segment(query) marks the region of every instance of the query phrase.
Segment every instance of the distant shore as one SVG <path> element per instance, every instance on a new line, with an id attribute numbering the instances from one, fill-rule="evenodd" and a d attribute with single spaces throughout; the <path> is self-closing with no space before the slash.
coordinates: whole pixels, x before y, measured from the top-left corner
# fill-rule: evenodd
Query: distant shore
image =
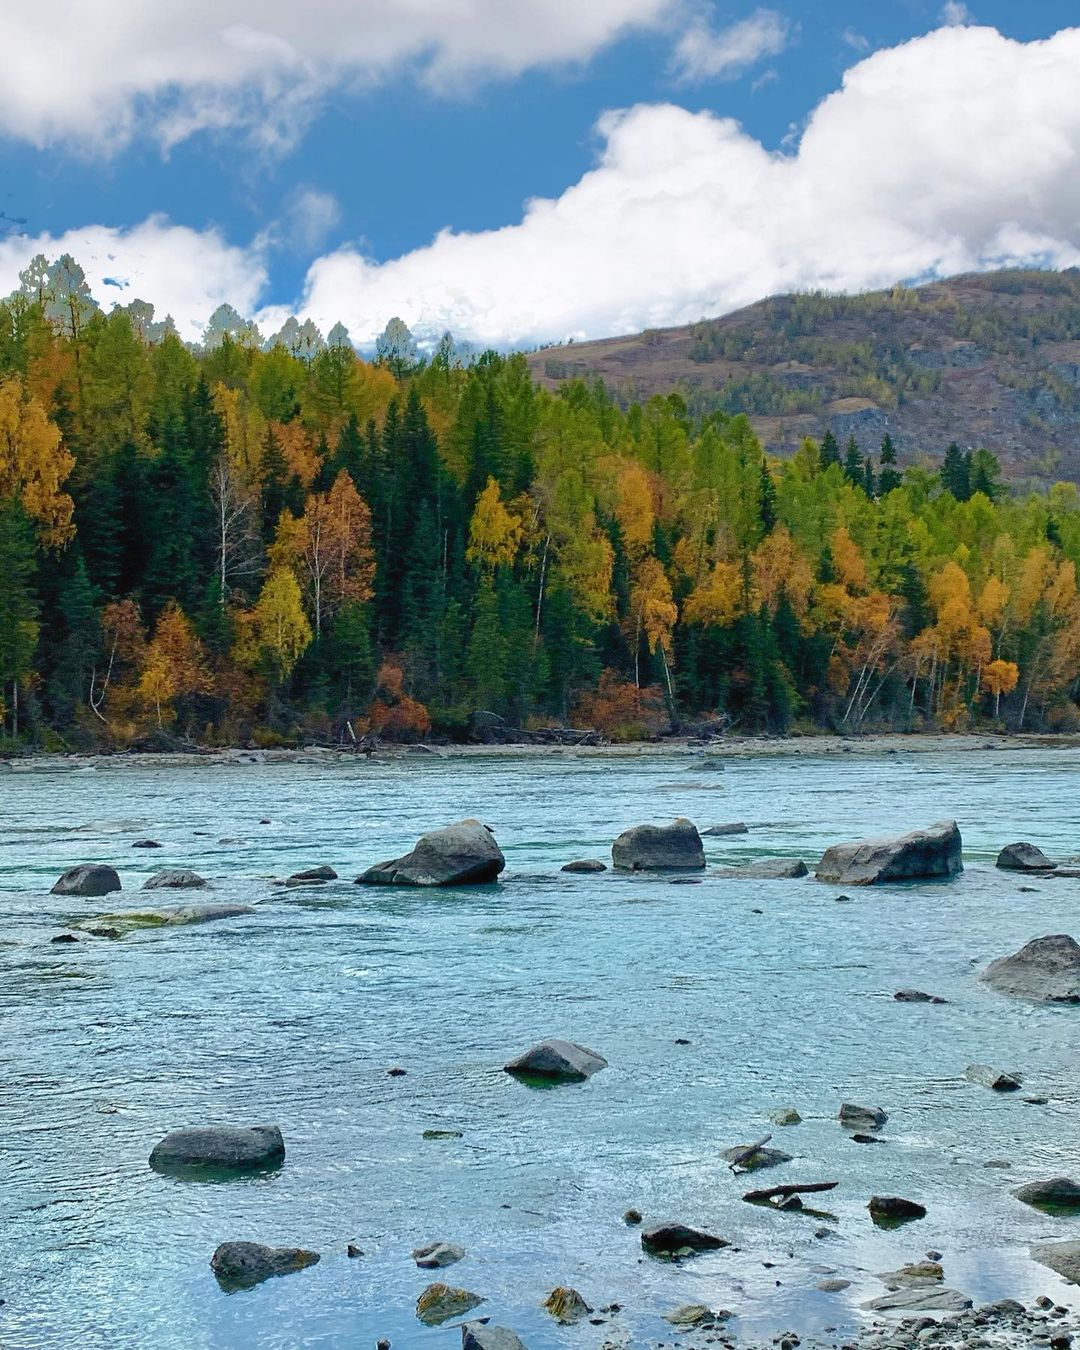
<path id="1" fill-rule="evenodd" d="M 863 757 L 941 752 L 958 753 L 1039 749 L 1080 749 L 1080 734 L 1013 734 L 887 733 L 845 738 L 834 734 L 774 736 L 724 736 L 704 743 L 696 739 L 673 737 L 655 741 L 593 746 L 453 744 L 443 745 L 384 745 L 369 755 L 350 749 L 318 746 L 260 749 L 238 747 L 172 751 L 56 753 L 0 758 L 0 774 L 96 768 L 183 768 L 201 766 L 284 765 L 339 765 L 356 762 L 421 761 L 467 758 L 547 758 L 578 759 L 683 757 L 706 761 L 744 758 L 853 755 Z"/>

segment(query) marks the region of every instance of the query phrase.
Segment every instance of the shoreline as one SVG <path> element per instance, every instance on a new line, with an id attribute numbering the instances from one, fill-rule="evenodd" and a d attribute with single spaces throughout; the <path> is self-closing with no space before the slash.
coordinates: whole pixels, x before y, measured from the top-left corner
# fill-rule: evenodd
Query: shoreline
<path id="1" fill-rule="evenodd" d="M 741 736 L 721 737 L 706 742 L 690 737 L 673 737 L 655 741 L 579 746 L 511 744 L 385 745 L 368 755 L 352 749 L 321 746 L 258 748 L 232 747 L 185 750 L 60 752 L 0 757 L 0 774 L 124 767 L 169 768 L 292 765 L 340 765 L 359 762 L 418 761 L 483 758 L 644 759 L 682 756 L 707 762 L 727 759 L 854 755 L 864 757 L 942 752 L 961 753 L 1019 750 L 1080 750 L 1080 733 L 970 733 L 921 732 L 868 734 L 854 738 L 836 735 Z"/>

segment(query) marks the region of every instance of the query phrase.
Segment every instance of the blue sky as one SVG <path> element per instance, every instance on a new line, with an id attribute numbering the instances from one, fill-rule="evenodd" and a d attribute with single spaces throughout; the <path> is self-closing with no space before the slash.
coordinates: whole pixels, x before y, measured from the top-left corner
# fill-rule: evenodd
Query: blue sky
<path id="1" fill-rule="evenodd" d="M 1063 139 L 1076 157 L 1077 120 L 1064 105 L 1028 106 L 1027 90 L 1043 83 L 1033 51 L 1077 18 L 1075 4 L 898 0 L 873 6 L 846 0 L 795 0 L 762 6 L 669 0 L 586 0 L 596 17 L 580 23 L 569 0 L 549 0 L 544 31 L 529 33 L 524 0 L 465 0 L 464 39 L 433 18 L 434 1 L 311 0 L 309 37 L 275 0 L 195 0 L 182 24 L 147 17 L 137 0 L 112 0 L 113 24 L 69 19 L 67 42 L 53 43 L 56 0 L 45 0 L 35 18 L 0 18 L 0 42 L 25 76 L 0 97 L 1 211 L 25 219 L 24 240 L 8 238 L 0 252 L 0 288 L 6 289 L 29 244 L 72 246 L 102 303 L 141 296 L 169 309 L 193 333 L 213 302 L 228 298 L 271 328 L 290 311 L 310 313 L 326 327 L 336 292 L 354 337 L 367 341 L 392 304 L 423 330 L 447 324 L 480 341 L 529 342 L 713 313 L 785 284 L 782 259 L 758 256 L 752 211 L 736 183 L 743 155 L 794 161 L 808 120 L 851 71 L 876 53 L 893 54 L 895 68 L 862 94 L 869 117 L 851 100 L 849 127 L 833 130 L 843 146 L 861 118 L 871 125 L 864 153 L 875 164 L 907 130 L 901 114 L 875 128 L 875 109 L 899 78 L 912 109 L 932 90 L 938 123 L 925 129 L 923 194 L 949 193 L 936 137 L 978 137 L 977 158 L 1002 134 L 989 108 L 964 131 L 967 111 L 982 95 L 1001 104 L 1015 91 L 1032 141 Z M 993 221 L 993 163 L 985 180 L 971 185 L 971 225 L 942 224 L 922 249 L 896 241 L 896 279 L 998 260 L 1071 261 L 1078 234 L 1058 225 L 1068 203 L 1048 201 L 1044 181 L 1020 184 L 1021 202 Z M 521 225 L 526 200 L 564 198 L 613 148 L 629 162 L 602 201 L 613 249 L 627 254 L 609 289 L 576 307 L 572 293 L 546 308 L 538 284 L 516 312 L 504 293 L 542 262 L 547 290 L 559 289 L 559 253 L 565 251 L 569 292 L 595 271 L 572 228 L 549 225 L 494 242 L 506 257 L 487 275 L 483 233 Z M 792 233 L 802 260 L 791 284 L 885 284 L 891 243 L 868 226 L 847 244 L 855 257 L 814 262 L 815 230 L 829 232 L 829 173 L 844 174 L 842 161 L 797 188 L 760 184 L 774 220 L 790 191 L 805 198 Z M 697 237 L 681 223 L 715 217 L 722 235 L 733 192 L 730 253 L 744 252 L 746 284 L 735 284 L 738 256 L 715 265 L 696 293 L 687 276 Z M 661 203 L 620 240 L 619 197 L 645 179 L 645 195 L 670 192 L 667 232 Z M 476 237 L 476 246 L 444 259 L 424 250 L 441 229 Z M 1055 78 L 1080 84 L 1075 41 L 1054 50 Z M 601 120 L 609 111 L 641 106 L 656 113 L 624 125 L 616 136 Z M 672 181 L 681 164 L 701 156 L 703 181 L 685 188 Z M 39 45 L 51 46 L 48 80 L 34 79 Z M 727 117 L 740 124 L 739 141 L 714 134 Z M 948 26 L 954 47 L 931 43 Z M 1046 171 L 1076 173 L 1067 158 Z M 672 267 L 671 249 L 684 253 L 682 270 Z M 656 138 L 669 164 L 655 165 Z M 473 273 L 480 299 L 467 296 Z"/>

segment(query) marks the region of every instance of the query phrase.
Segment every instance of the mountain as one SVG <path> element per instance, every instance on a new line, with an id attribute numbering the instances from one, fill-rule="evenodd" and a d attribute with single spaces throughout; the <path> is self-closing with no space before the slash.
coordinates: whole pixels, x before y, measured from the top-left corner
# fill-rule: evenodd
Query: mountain
<path id="1" fill-rule="evenodd" d="M 988 448 L 1000 458 L 1006 476 L 1017 482 L 1043 483 L 1063 478 L 1080 481 L 1080 269 L 1063 272 L 1008 270 L 847 297 L 822 294 L 794 294 L 767 299 L 721 318 L 629 336 L 546 348 L 528 357 L 536 378 L 551 387 L 573 377 L 602 378 L 618 397 L 628 401 L 679 391 L 695 413 L 716 409 L 748 413 L 765 447 L 780 455 L 791 453 L 806 435 L 818 438 L 830 427 L 843 445 L 852 434 L 863 452 L 875 452 L 888 431 L 905 463 L 925 454 L 936 460 L 952 440 L 965 449 Z"/>

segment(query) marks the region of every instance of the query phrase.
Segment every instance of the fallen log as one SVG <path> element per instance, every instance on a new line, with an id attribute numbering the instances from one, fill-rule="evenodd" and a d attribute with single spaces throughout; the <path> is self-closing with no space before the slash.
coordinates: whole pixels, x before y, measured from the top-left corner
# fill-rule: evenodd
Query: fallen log
<path id="1" fill-rule="evenodd" d="M 813 1183 L 790 1183 L 767 1188 L 749 1191 L 742 1196 L 743 1200 L 754 1203 L 768 1202 L 774 1199 L 782 1199 L 798 1194 L 819 1193 L 829 1191 L 836 1188 L 839 1183 L 835 1181 Z"/>
<path id="2" fill-rule="evenodd" d="M 733 1171 L 750 1159 L 772 1140 L 772 1134 L 767 1134 L 763 1138 L 748 1146 L 733 1157 L 729 1159 L 729 1168 Z"/>

